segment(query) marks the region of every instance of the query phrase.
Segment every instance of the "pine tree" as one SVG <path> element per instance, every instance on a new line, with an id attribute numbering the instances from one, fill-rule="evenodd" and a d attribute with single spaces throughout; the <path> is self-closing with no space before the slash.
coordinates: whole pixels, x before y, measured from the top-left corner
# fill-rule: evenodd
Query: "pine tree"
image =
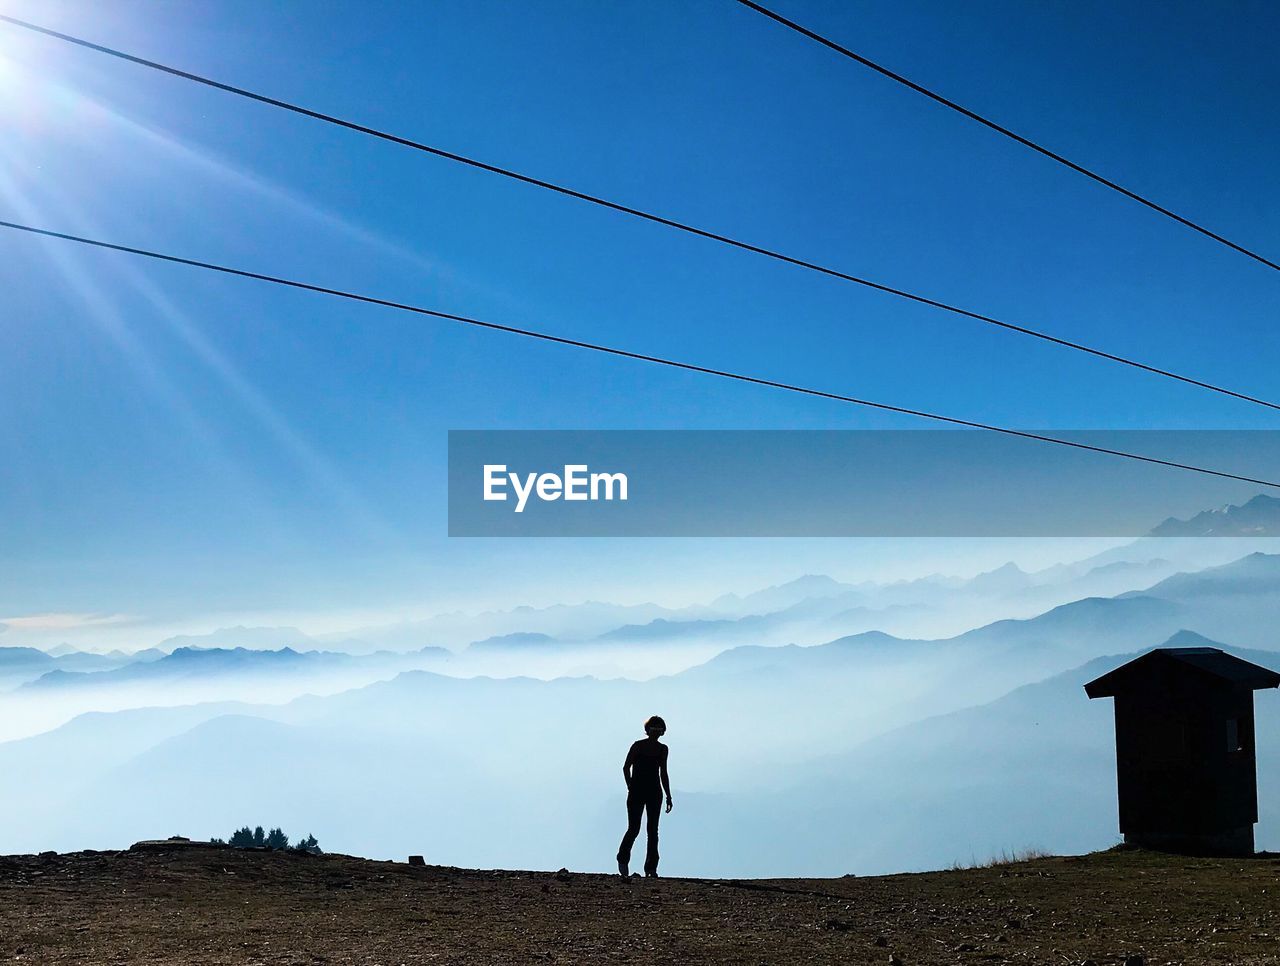
<path id="1" fill-rule="evenodd" d="M 295 847 L 301 851 L 316 855 L 323 854 L 314 835 L 310 834 L 307 837 L 298 841 Z"/>
<path id="2" fill-rule="evenodd" d="M 323 853 L 315 836 L 310 834 L 292 844 L 286 833 L 279 827 L 272 828 L 268 833 L 261 825 L 251 829 L 246 826 L 235 831 L 226 842 L 219 838 L 210 839 L 215 844 L 226 844 L 238 848 L 264 848 L 276 850 L 294 849 L 318 855 Z"/>

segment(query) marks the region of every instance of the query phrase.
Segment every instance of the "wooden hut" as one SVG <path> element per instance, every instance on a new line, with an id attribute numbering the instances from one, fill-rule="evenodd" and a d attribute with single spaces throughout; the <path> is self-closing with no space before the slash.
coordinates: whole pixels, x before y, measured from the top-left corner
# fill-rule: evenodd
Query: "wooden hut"
<path id="1" fill-rule="evenodd" d="M 1120 831 L 1126 843 L 1188 854 L 1250 855 L 1254 850 L 1253 828 L 1258 816 L 1254 735 L 1253 690 L 1280 686 L 1280 674 L 1210 647 L 1158 648 L 1084 685 L 1089 698 L 1114 697 Z"/>

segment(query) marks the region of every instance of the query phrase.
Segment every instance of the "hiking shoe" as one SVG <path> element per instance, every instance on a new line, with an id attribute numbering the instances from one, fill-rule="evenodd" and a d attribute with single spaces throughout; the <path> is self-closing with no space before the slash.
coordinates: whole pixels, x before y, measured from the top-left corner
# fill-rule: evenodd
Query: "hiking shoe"
<path id="1" fill-rule="evenodd" d="M 618 861 L 618 866 L 619 874 L 624 878 L 629 878 L 629 869 L 627 860 L 619 858 Z"/>

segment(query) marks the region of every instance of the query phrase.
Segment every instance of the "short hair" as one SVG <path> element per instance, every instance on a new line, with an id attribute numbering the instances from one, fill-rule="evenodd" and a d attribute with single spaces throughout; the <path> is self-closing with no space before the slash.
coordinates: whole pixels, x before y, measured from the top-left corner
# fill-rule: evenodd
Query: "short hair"
<path id="1" fill-rule="evenodd" d="M 665 722 L 662 717 L 655 715 L 648 718 L 644 724 L 644 729 L 647 733 L 652 727 L 665 733 L 667 729 Z"/>

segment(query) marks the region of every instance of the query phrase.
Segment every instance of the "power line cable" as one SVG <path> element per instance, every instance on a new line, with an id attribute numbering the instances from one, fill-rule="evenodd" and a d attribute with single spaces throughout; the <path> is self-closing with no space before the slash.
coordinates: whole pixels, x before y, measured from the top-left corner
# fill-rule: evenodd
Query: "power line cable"
<path id="1" fill-rule="evenodd" d="M 1074 441 L 855 397 L 808 387 L 556 335 L 545 332 L 482 320 L 401 302 L 247 270 L 1 220 L 0 227 L 147 258 L 398 310 L 556 344 L 809 396 L 1030 440 L 1270 487 L 1280 488 L 1280 483 L 1189 464 Z"/>
<path id="2" fill-rule="evenodd" d="M 937 93 L 850 49 L 752 0 L 736 0 L 741 4 L 771 20 L 920 94 L 1126 197 L 1274 270 L 1280 271 L 1280 264 L 1217 233 L 1208 228 L 1153 201 L 1082 165 L 1077 163 L 1026 137 Z"/>
<path id="3" fill-rule="evenodd" d="M 1280 410 L 1280 404 L 1021 325 L 996 318 L 757 245 L 482 161 L 192 73 L 5 15 L 0 15 L 0 20 L 41 34 L 226 92 L 517 181 L 795 266 L 894 296 L 1120 364 L 1274 410 Z"/>

